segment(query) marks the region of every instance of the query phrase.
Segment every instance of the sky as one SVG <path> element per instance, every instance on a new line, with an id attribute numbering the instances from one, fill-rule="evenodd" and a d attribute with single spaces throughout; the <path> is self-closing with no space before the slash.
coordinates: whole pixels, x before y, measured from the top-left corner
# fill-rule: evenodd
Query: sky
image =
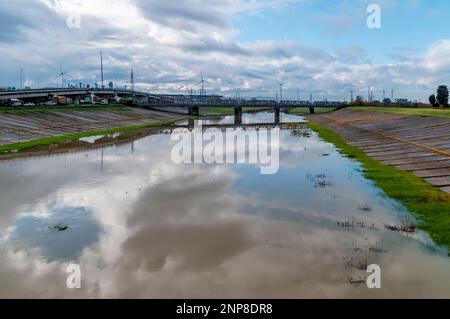
<path id="1" fill-rule="evenodd" d="M 187 93 L 191 90 L 199 91 L 198 82 L 203 71 L 207 93 L 234 97 L 238 88 L 242 98 L 260 97 L 273 98 L 279 90 L 279 82 L 283 83 L 283 98 L 308 100 L 311 93 L 315 100 L 350 100 L 350 92 L 366 97 L 369 85 L 373 90 L 375 99 L 381 99 L 384 89 L 387 97 L 393 89 L 397 98 L 426 101 L 440 84 L 450 85 L 450 2 L 445 0 L 223 0 L 15 0 L 0 2 L 0 87 L 20 87 L 20 70 L 22 70 L 24 85 L 32 87 L 53 87 L 57 85 L 60 65 L 67 74 L 65 84 L 72 83 L 100 84 L 100 50 L 104 53 L 105 82 L 113 81 L 117 87 L 130 86 L 130 72 L 133 67 L 137 89 L 154 93 Z M 372 13 L 366 10 L 371 3 L 380 7 L 380 28 L 369 28 L 366 21 Z"/>

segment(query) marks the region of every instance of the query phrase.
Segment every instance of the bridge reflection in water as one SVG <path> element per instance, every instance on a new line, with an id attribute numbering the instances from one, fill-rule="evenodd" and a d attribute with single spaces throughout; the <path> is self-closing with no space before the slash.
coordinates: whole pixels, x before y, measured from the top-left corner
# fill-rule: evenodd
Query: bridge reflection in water
<path id="1" fill-rule="evenodd" d="M 238 129 L 238 128 L 246 130 L 249 129 L 269 129 L 278 128 L 282 130 L 290 130 L 295 129 L 310 130 L 310 127 L 306 123 L 302 122 L 288 122 L 284 123 L 280 122 L 268 123 L 236 123 L 236 120 L 235 123 L 225 124 L 211 124 L 203 122 L 201 126 L 203 131 L 210 129 L 224 130 L 233 129 Z M 165 128 L 164 131 L 165 133 L 169 133 L 177 129 L 185 129 L 190 131 L 197 127 L 195 122 L 198 120 L 193 119 L 189 119 L 187 124 L 176 125 L 170 128 Z"/>

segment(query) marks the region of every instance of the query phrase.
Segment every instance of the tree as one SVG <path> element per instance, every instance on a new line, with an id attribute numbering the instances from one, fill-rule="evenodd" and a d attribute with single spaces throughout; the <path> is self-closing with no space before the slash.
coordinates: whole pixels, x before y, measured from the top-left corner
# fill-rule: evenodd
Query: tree
<path id="1" fill-rule="evenodd" d="M 436 106 L 436 98 L 434 94 L 429 97 L 429 102 L 432 106 Z"/>
<path id="2" fill-rule="evenodd" d="M 449 93 L 448 87 L 444 85 L 442 85 L 438 87 L 437 94 L 436 98 L 440 105 L 445 106 L 443 107 L 448 107 Z"/>

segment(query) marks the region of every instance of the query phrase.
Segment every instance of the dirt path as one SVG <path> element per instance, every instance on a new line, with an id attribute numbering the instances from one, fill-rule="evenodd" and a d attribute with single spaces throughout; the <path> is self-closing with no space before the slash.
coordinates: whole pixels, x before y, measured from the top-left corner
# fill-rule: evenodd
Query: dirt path
<path id="1" fill-rule="evenodd" d="M 95 131 L 132 125 L 158 122 L 164 120 L 175 120 L 183 118 L 183 116 L 164 112 L 152 111 L 138 108 L 124 107 L 124 108 L 101 110 L 72 110 L 40 112 L 0 113 L 0 145 L 3 145 L 29 141 L 51 136 L 62 135 L 91 131 Z"/>
<path id="2" fill-rule="evenodd" d="M 423 117 L 377 112 L 361 111 L 345 109 L 333 113 L 307 116 L 312 120 L 329 127 L 342 136 L 350 145 L 358 147 L 368 155 L 386 164 L 395 166 L 400 169 L 412 172 L 434 186 L 450 193 L 450 119 L 433 117 Z"/>

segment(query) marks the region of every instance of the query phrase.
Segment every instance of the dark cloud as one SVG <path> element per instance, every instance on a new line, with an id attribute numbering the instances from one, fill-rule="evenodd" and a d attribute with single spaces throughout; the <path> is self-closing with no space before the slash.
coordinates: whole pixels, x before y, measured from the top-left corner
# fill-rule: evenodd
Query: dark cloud
<path id="1" fill-rule="evenodd" d="M 230 28 L 231 26 L 229 22 L 226 18 L 225 12 L 220 10 L 221 6 L 224 2 L 215 0 L 204 1 L 192 0 L 165 1 L 153 0 L 135 0 L 135 2 L 142 11 L 146 18 L 152 21 L 181 31 L 196 32 L 202 32 L 201 27 L 205 25 L 221 28 Z"/>
<path id="2" fill-rule="evenodd" d="M 54 1 L 18 0 L 10 3 L 0 2 L 0 52 L 2 56 L 0 78 L 0 86 L 19 86 L 19 70 L 24 69 L 26 85 L 34 86 L 56 86 L 55 75 L 60 62 L 71 76 L 67 82 L 99 83 L 99 51 L 103 50 L 105 57 L 105 77 L 119 86 L 129 85 L 130 68 L 134 68 L 139 89 L 162 93 L 181 93 L 198 83 L 200 72 L 204 72 L 207 86 L 207 92 L 234 96 L 234 89 L 241 87 L 242 97 L 272 95 L 276 81 L 283 81 L 286 85 L 285 91 L 286 97 L 297 98 L 296 87 L 301 88 L 305 93 L 301 98 L 309 99 L 307 92 L 327 91 L 330 99 L 341 99 L 349 94 L 349 87 L 357 94 L 365 94 L 369 85 L 375 87 L 377 91 L 395 89 L 400 94 L 414 98 L 426 98 L 429 94 L 429 88 L 450 81 L 450 62 L 448 58 L 448 41 L 436 42 L 423 53 L 407 47 L 394 48 L 387 55 L 393 59 L 393 63 L 373 64 L 369 56 L 361 47 L 353 45 L 330 48 L 310 46 L 297 42 L 260 40 L 243 42 L 235 39 L 238 30 L 234 30 L 232 23 L 240 5 L 256 8 L 274 7 L 277 3 L 270 1 L 206 1 L 186 0 L 182 1 L 134 0 L 127 5 L 118 0 L 100 0 L 79 5 L 77 1 L 68 0 Z M 67 15 L 74 9 L 80 10 L 82 27 L 78 29 L 68 29 L 66 24 Z M 95 10 L 104 7 L 104 12 Z"/>
<path id="3" fill-rule="evenodd" d="M 21 0 L 15 0 L 13 6 L 11 2 L 5 1 L 0 2 L 0 42 L 14 42 L 26 40 L 25 31 L 32 29 L 39 29 L 62 21 L 62 18 L 56 14 L 43 4 L 37 1 Z"/>
<path id="4" fill-rule="evenodd" d="M 247 55 L 249 52 L 240 46 L 236 43 L 232 41 L 221 41 L 216 39 L 210 38 L 206 38 L 196 43 L 189 43 L 182 45 L 182 49 L 183 48 L 190 51 L 199 52 L 217 52 L 235 55 Z"/>

